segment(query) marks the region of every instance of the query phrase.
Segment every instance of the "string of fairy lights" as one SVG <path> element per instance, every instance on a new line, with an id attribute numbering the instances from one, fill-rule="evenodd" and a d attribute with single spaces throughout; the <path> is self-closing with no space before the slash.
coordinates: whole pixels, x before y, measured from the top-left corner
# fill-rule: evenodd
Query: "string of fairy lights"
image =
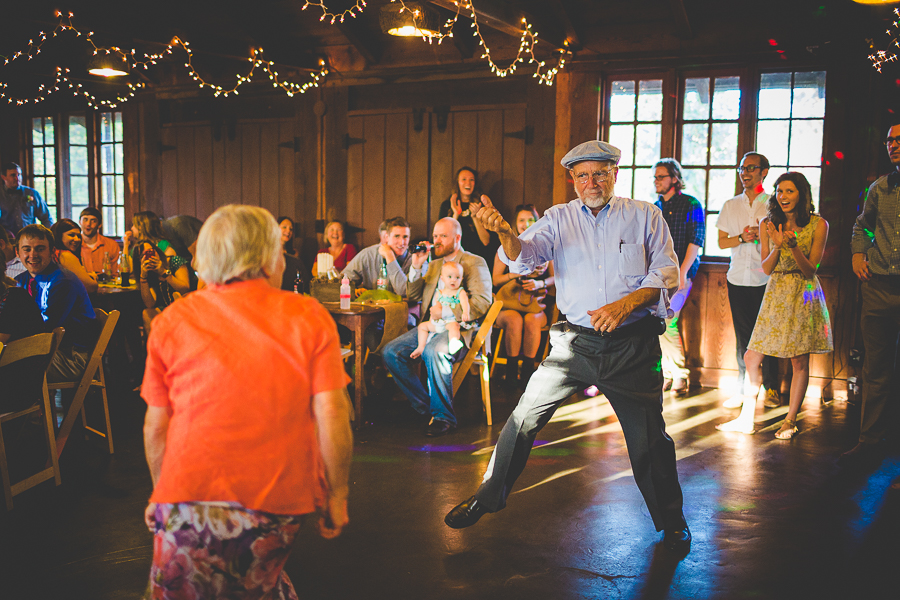
<path id="1" fill-rule="evenodd" d="M 882 72 L 882 67 L 885 63 L 897 61 L 899 57 L 891 50 L 876 50 L 873 39 L 867 40 L 872 51 L 868 58 L 872 63 L 872 65 L 879 73 Z M 900 17 L 900 9 L 895 8 L 893 12 L 896 17 L 892 23 L 891 27 L 886 30 L 887 35 L 891 37 L 888 47 L 892 47 L 900 48 Z"/>
<path id="2" fill-rule="evenodd" d="M 527 64 L 536 64 L 536 69 L 533 75 L 539 82 L 551 86 L 557 73 L 564 67 L 566 59 L 572 55 L 571 51 L 565 48 L 558 50 L 559 57 L 556 65 L 544 72 L 546 62 L 536 58 L 534 50 L 538 42 L 538 33 L 533 31 L 530 23 L 523 16 L 521 20 L 523 27 L 517 54 L 508 66 L 504 68 L 499 67 L 494 61 L 489 48 L 482 34 L 476 10 L 471 0 L 464 0 L 460 2 L 454 2 L 457 8 L 456 14 L 442 25 L 442 30 L 430 35 L 423 33 L 422 39 L 431 43 L 436 39 L 439 45 L 444 39 L 453 37 L 453 28 L 456 24 L 462 9 L 468 10 L 472 20 L 471 27 L 482 50 L 481 58 L 486 59 L 493 73 L 502 78 L 513 74 L 517 69 L 519 64 L 524 64 L 527 56 Z M 408 7 L 403 0 L 390 0 L 401 5 L 400 13 L 409 12 L 412 16 L 418 30 L 424 16 L 417 9 Z"/>
<path id="3" fill-rule="evenodd" d="M 279 75 L 274 62 L 265 60 L 262 48 L 254 48 L 248 61 L 251 65 L 247 74 L 236 74 L 235 84 L 228 88 L 206 81 L 193 66 L 193 52 L 188 42 L 177 36 L 173 37 L 164 50 L 154 54 L 144 54 L 140 57 L 134 48 L 129 51 L 116 46 L 106 47 L 97 45 L 93 39 L 94 32 L 83 33 L 72 22 L 73 14 L 64 15 L 60 12 L 55 12 L 60 22 L 49 35 L 42 31 L 37 38 L 30 39 L 25 49 L 17 52 L 4 60 L 3 67 L 18 60 L 30 61 L 40 54 L 45 42 L 69 31 L 77 37 L 83 36 L 93 49 L 93 55 L 103 54 L 119 56 L 125 68 L 145 70 L 172 55 L 175 49 L 180 48 L 185 52 L 186 58 L 184 65 L 192 79 L 203 89 L 211 89 L 215 97 L 237 95 L 239 87 L 251 81 L 258 69 L 265 71 L 274 88 L 280 88 L 290 97 L 307 92 L 311 87 L 317 87 L 319 83 L 329 72 L 324 60 L 319 61 L 319 70 L 310 74 L 308 82 L 300 83 L 285 80 Z M 30 97 L 17 97 L 8 93 L 8 83 L 0 81 L 0 100 L 5 99 L 8 104 L 24 105 L 42 102 L 53 93 L 67 87 L 76 96 L 81 95 L 92 109 L 114 108 L 133 97 L 136 91 L 144 87 L 143 83 L 127 84 L 128 92 L 111 99 L 98 99 L 79 83 L 72 81 L 67 68 L 57 67 L 54 84 L 40 84 L 35 95 Z"/>
<path id="4" fill-rule="evenodd" d="M 50 34 L 41 31 L 37 37 L 30 39 L 25 48 L 4 59 L 3 67 L 20 60 L 30 61 L 38 56 L 47 41 L 66 33 L 81 37 L 93 47 L 93 54 L 116 55 L 125 67 L 134 70 L 145 70 L 163 60 L 170 58 L 177 49 L 183 50 L 186 58 L 183 64 L 192 80 L 202 89 L 210 89 L 215 97 L 238 95 L 238 88 L 252 81 L 259 71 L 264 72 L 274 88 L 281 88 L 290 98 L 318 86 L 329 72 L 324 60 L 319 61 L 320 70 L 310 73 L 308 81 L 301 83 L 286 80 L 279 75 L 274 62 L 264 59 L 262 48 L 254 48 L 248 59 L 250 66 L 245 74 L 236 73 L 234 85 L 228 87 L 209 82 L 200 75 L 193 63 L 193 52 L 188 41 L 176 36 L 159 53 L 138 55 L 136 49 L 126 50 L 116 46 L 105 47 L 97 45 L 93 40 L 94 32 L 83 32 L 72 23 L 73 13 L 64 14 L 56 11 L 59 22 Z M 534 53 L 539 37 L 526 18 L 522 17 L 522 31 L 516 55 L 506 67 L 501 67 L 496 63 L 482 34 L 477 12 L 471 0 L 455 1 L 456 13 L 443 24 L 440 31 L 422 35 L 422 39 L 428 42 L 441 44 L 443 40 L 454 36 L 454 28 L 463 10 L 467 10 L 472 21 L 470 26 L 482 50 L 481 58 L 486 60 L 492 72 L 502 78 L 514 74 L 521 64 L 535 64 L 534 78 L 549 87 L 572 53 L 567 47 L 559 49 L 556 64 L 548 68 L 547 61 L 538 59 Z M 81 95 L 92 109 L 114 108 L 132 98 L 137 90 L 146 86 L 142 83 L 127 83 L 127 91 L 112 98 L 99 99 L 70 77 L 69 69 L 57 66 L 54 84 L 40 84 L 34 96 L 20 97 L 9 93 L 7 83 L 0 80 L 0 101 L 21 106 L 42 102 L 55 92 L 67 89 L 77 96 Z M 332 24 L 343 23 L 346 18 L 356 18 L 367 6 L 365 0 L 357 0 L 353 6 L 341 12 L 332 12 L 325 4 L 325 0 L 305 0 L 301 10 L 311 8 L 321 10 L 319 21 L 328 21 Z M 896 60 L 896 55 L 879 50 L 870 57 L 878 71 L 884 62 Z M 400 4 L 400 13 L 409 12 L 418 28 L 423 16 L 418 9 L 408 7 L 404 0 L 390 0 Z M 900 47 L 895 36 L 893 43 Z M 900 10 L 894 11 L 900 18 Z"/>

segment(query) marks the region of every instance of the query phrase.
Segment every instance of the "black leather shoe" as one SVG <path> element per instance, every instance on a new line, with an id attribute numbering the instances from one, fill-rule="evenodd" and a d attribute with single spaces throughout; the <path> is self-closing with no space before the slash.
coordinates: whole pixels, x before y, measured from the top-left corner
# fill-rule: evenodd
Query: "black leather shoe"
<path id="1" fill-rule="evenodd" d="M 475 524 L 485 513 L 489 512 L 484 506 L 477 501 L 474 495 L 455 507 L 444 517 L 445 524 L 454 529 L 460 529 L 468 527 Z"/>
<path id="2" fill-rule="evenodd" d="M 434 419 L 425 429 L 425 435 L 431 437 L 437 437 L 445 435 L 451 432 L 455 427 L 448 422 Z"/>
<path id="3" fill-rule="evenodd" d="M 692 535 L 686 523 L 682 529 L 666 529 L 664 533 L 663 543 L 666 548 L 671 551 L 680 554 L 687 554 L 690 550 Z"/>

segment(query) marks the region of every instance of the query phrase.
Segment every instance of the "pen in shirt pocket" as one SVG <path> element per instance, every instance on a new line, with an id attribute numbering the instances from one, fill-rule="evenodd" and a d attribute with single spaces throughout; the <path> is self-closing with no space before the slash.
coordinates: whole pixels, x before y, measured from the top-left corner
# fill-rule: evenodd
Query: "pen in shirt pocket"
<path id="1" fill-rule="evenodd" d="M 624 243 L 624 240 L 620 240 L 619 248 L 619 252 L 622 253 L 622 247 Z"/>

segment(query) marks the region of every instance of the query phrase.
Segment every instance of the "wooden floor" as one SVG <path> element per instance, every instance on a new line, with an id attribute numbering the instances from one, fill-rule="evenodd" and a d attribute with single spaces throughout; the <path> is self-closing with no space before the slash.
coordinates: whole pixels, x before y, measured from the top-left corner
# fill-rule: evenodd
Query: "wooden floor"
<path id="1" fill-rule="evenodd" d="M 465 530 L 453 531 L 441 522 L 446 511 L 473 493 L 490 458 L 490 451 L 518 395 L 495 380 L 495 426 L 484 426 L 475 378 L 469 378 L 457 400 L 462 426 L 455 433 L 439 439 L 428 439 L 388 388 L 370 403 L 369 422 L 357 436 L 351 482 L 350 525 L 338 540 L 322 541 L 307 523 L 285 568 L 303 599 L 407 598 L 414 599 L 739 598 L 859 599 L 900 597 L 896 575 L 900 548 L 900 490 L 891 488 L 900 475 L 900 444 L 892 445 L 882 463 L 860 471 L 839 470 L 833 460 L 854 442 L 859 410 L 842 402 L 807 401 L 799 423 L 802 433 L 791 442 L 776 441 L 772 435 L 786 409 L 758 411 L 760 432 L 753 436 L 718 432 L 713 427 L 736 413 L 719 407 L 726 395 L 718 390 L 700 389 L 684 399 L 664 398 L 668 431 L 675 440 L 686 515 L 694 535 L 692 552 L 681 561 L 663 549 L 633 480 L 619 426 L 604 398 L 573 397 L 541 433 L 532 457 L 506 509 Z M 0 515 L 0 599 L 139 599 L 146 583 L 153 542 L 142 522 L 142 512 L 151 489 L 140 437 L 143 403 L 132 392 L 111 394 L 117 453 L 111 458 L 86 442 L 71 442 L 63 456 L 63 486 L 55 488 L 48 482 L 16 498 L 15 511 Z"/>

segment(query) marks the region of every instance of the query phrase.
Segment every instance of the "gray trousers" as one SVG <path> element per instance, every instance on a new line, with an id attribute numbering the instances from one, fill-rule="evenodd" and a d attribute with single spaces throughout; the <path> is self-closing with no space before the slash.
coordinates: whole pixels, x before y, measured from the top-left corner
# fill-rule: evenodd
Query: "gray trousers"
<path id="1" fill-rule="evenodd" d="M 861 443 L 874 444 L 880 442 L 887 432 L 890 422 L 897 418 L 896 379 L 897 339 L 900 332 L 900 281 L 900 277 L 875 276 L 869 281 L 862 283 L 862 298 L 861 327 L 865 352 L 862 376 L 863 380 L 863 395 L 860 438 Z"/>
<path id="2" fill-rule="evenodd" d="M 88 351 L 76 349 L 72 346 L 60 347 L 54 356 L 47 372 L 47 379 L 49 383 L 56 383 L 72 381 L 77 381 L 83 376 L 89 357 Z"/>
<path id="3" fill-rule="evenodd" d="M 492 513 L 503 508 L 516 480 L 524 469 L 537 433 L 544 427 L 559 406 L 575 392 L 595 384 L 611 404 L 622 426 L 635 479 L 646 503 L 657 531 L 666 528 L 680 529 L 685 525 L 682 510 L 683 499 L 676 468 L 674 441 L 666 434 L 662 411 L 662 393 L 663 377 L 660 367 L 661 356 L 658 331 L 618 340 L 574 331 L 564 323 L 557 323 L 550 331 L 552 351 L 532 377 L 516 408 L 502 430 L 482 484 L 474 496 Z"/>

